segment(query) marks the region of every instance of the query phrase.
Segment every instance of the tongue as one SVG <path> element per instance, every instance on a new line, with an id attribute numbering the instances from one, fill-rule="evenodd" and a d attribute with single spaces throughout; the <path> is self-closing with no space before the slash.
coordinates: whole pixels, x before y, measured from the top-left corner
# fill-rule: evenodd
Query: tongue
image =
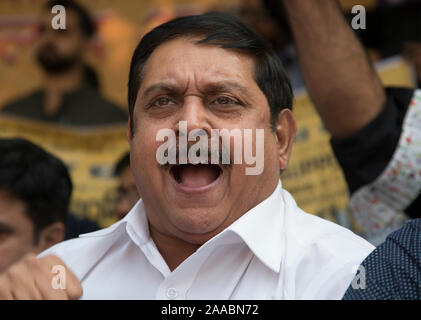
<path id="1" fill-rule="evenodd" d="M 181 167 L 179 173 L 182 184 L 188 187 L 199 187 L 207 185 L 213 182 L 217 177 L 218 173 L 217 169 L 211 166 L 207 165 L 189 165 Z"/>

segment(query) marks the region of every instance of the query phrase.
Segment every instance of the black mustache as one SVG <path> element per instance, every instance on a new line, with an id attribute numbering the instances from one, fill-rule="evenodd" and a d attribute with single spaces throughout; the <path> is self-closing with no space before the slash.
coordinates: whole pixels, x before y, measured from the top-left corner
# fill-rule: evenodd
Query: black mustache
<path id="1" fill-rule="evenodd" d="M 200 143 L 195 156 L 199 158 L 199 163 L 204 164 L 206 163 L 211 164 L 217 164 L 225 168 L 230 168 L 233 162 L 231 158 L 232 156 L 230 150 L 223 143 L 219 143 L 217 147 L 213 145 L 209 140 L 206 145 L 204 142 L 208 149 L 207 155 L 203 155 L 203 150 Z M 176 159 L 176 164 L 180 164 L 180 154 L 187 155 L 183 160 L 187 160 L 187 163 L 192 163 L 189 158 L 190 149 L 194 146 L 197 147 L 198 142 L 194 143 L 190 143 L 186 146 L 180 147 L 179 141 L 168 148 L 165 152 L 164 156 L 168 156 L 168 153 L 175 153 Z M 215 155 L 217 153 L 218 155 L 217 163 L 212 163 L 212 155 Z M 172 164 L 167 162 L 167 163 L 159 165 L 162 167 L 167 168 Z M 229 157 L 224 157 L 224 155 L 228 155 L 229 153 Z M 202 153 L 202 155 L 199 154 Z"/>

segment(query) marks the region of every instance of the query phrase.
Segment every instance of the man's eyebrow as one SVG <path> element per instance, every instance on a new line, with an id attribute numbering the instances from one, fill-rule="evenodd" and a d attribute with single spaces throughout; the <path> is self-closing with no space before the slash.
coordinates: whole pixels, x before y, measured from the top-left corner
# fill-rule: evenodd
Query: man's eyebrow
<path id="1" fill-rule="evenodd" d="M 14 229 L 9 225 L 6 224 L 2 222 L 0 222 L 0 234 L 8 234 L 13 233 Z"/>
<path id="2" fill-rule="evenodd" d="M 206 85 L 206 90 L 211 91 L 217 92 L 234 91 L 238 91 L 244 94 L 248 94 L 248 88 L 236 82 L 228 81 L 220 81 L 222 82 L 212 83 Z"/>
<path id="3" fill-rule="evenodd" d="M 146 88 L 142 94 L 142 95 L 143 98 L 147 97 L 152 94 L 156 92 L 170 92 L 174 91 L 174 87 L 165 83 L 159 82 L 161 83 L 157 83 Z"/>
<path id="4" fill-rule="evenodd" d="M 244 94 L 248 94 L 248 88 L 236 82 L 230 81 L 221 81 L 219 82 L 209 83 L 204 86 L 204 91 L 219 92 L 234 91 L 238 91 Z M 173 92 L 177 89 L 166 83 L 159 82 L 146 88 L 142 94 L 143 98 L 147 97 L 152 94 L 156 92 Z"/>

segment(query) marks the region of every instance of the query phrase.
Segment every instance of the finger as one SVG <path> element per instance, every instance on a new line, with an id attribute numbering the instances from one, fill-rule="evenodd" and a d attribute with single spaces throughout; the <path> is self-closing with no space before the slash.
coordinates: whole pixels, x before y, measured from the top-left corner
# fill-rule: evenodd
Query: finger
<path id="1" fill-rule="evenodd" d="M 46 264 L 52 275 L 50 282 L 51 283 L 50 287 L 57 291 L 61 291 L 65 294 L 67 299 L 76 299 L 81 297 L 83 293 L 82 287 L 80 282 L 78 278 L 67 268 L 61 259 L 55 256 L 44 257 L 44 259 L 42 262 Z M 55 277 L 62 277 L 60 280 L 61 285 L 64 285 L 64 291 L 62 288 L 58 288 L 54 289 L 52 282 Z M 59 278 L 55 278 L 56 280 Z"/>
<path id="2" fill-rule="evenodd" d="M 25 285 L 25 286 L 28 291 L 28 299 L 35 300 L 42 300 L 43 296 L 36 282 L 36 274 L 38 271 L 39 266 L 38 265 L 39 263 L 35 255 L 27 255 L 25 261 L 26 262 L 22 265 L 26 268 L 26 272 L 31 275 L 27 278 Z"/>
<path id="3" fill-rule="evenodd" d="M 0 300 L 12 300 L 13 298 L 12 292 L 10 287 L 10 283 L 8 278 L 6 274 L 2 274 L 0 277 Z"/>
<path id="4" fill-rule="evenodd" d="M 39 290 L 35 285 L 33 277 L 29 276 L 21 277 L 12 276 L 11 280 L 11 284 L 10 286 L 12 295 L 14 300 L 39 300 L 43 298 Z"/>
<path id="5" fill-rule="evenodd" d="M 80 281 L 73 272 L 72 272 L 67 268 L 66 267 L 67 273 L 66 271 L 67 290 L 68 298 L 72 300 L 80 298 L 83 294 L 83 289 Z"/>
<path id="6" fill-rule="evenodd" d="M 21 300 L 31 300 L 37 296 L 37 291 L 32 285 L 33 281 L 32 280 L 32 275 L 26 267 L 24 262 L 22 262 L 14 265 L 7 270 L 7 276 L 9 280 L 9 288 L 14 299 Z"/>
<path id="7" fill-rule="evenodd" d="M 68 300 L 67 295 L 65 289 L 55 286 L 54 280 L 57 275 L 52 272 L 53 270 L 54 263 L 58 263 L 62 260 L 57 260 L 52 257 L 45 257 L 48 259 L 37 259 L 36 264 L 32 267 L 35 271 L 35 275 L 34 280 L 36 286 L 39 290 L 42 296 L 42 299 L 49 300 Z"/>
<path id="8" fill-rule="evenodd" d="M 45 275 L 38 275 L 37 279 L 36 277 L 35 279 L 36 285 L 39 289 L 42 295 L 42 299 L 47 300 L 68 300 L 68 297 L 65 289 L 55 288 L 52 285 L 52 277 L 49 275 L 43 274 Z"/>

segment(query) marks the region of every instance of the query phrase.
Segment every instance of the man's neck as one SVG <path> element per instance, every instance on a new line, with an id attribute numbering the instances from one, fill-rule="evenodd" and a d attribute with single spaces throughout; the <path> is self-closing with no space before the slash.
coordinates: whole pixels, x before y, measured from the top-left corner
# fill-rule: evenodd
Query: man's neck
<path id="1" fill-rule="evenodd" d="M 55 74 L 47 74 L 45 79 L 44 90 L 44 99 L 43 104 L 44 110 L 44 114 L 48 116 L 54 116 L 59 112 L 62 105 L 63 96 L 68 92 L 74 91 L 80 86 L 83 81 L 83 69 L 81 65 L 77 65 L 76 67 L 72 69 L 65 73 Z"/>
<path id="2" fill-rule="evenodd" d="M 162 256 L 166 262 L 170 270 L 173 271 L 179 265 L 196 251 L 201 245 L 196 244 L 192 244 L 176 238 L 167 236 L 154 228 L 155 227 L 150 226 L 150 234 L 154 242 Z"/>

